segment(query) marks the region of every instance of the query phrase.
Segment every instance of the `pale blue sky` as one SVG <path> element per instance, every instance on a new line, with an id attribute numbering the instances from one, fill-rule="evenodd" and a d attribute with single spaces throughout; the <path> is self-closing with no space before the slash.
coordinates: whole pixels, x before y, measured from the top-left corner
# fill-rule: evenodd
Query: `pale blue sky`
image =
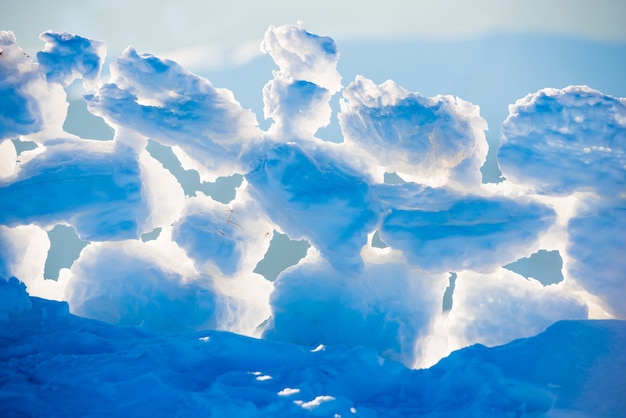
<path id="1" fill-rule="evenodd" d="M 170 52 L 181 48 L 204 44 L 221 45 L 260 40 L 269 24 L 283 25 L 303 20 L 307 29 L 313 32 L 333 36 L 338 42 L 367 39 L 466 39 L 494 33 L 529 33 L 552 34 L 599 40 L 626 42 L 626 3 L 622 0 L 480 0 L 470 1 L 448 0 L 346 0 L 291 1 L 287 0 L 250 0 L 214 1 L 189 0 L 180 2 L 145 0 L 128 1 L 66 0 L 53 3 L 42 0 L 21 0 L 5 5 L 0 16 L 0 29 L 14 31 L 25 50 L 39 49 L 38 34 L 45 30 L 66 31 L 107 41 L 110 53 L 116 55 L 129 43 L 141 50 L 157 53 Z"/>

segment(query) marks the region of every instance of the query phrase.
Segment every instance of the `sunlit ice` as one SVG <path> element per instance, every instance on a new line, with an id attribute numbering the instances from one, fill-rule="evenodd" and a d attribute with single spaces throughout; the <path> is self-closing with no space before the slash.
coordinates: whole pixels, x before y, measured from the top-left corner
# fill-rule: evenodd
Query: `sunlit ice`
<path id="1" fill-rule="evenodd" d="M 340 48 L 331 37 L 311 33 L 301 24 L 269 27 L 259 44 L 277 66 L 262 89 L 263 115 L 241 106 L 235 94 L 165 58 L 129 47 L 110 64 L 109 76 L 102 77 L 106 44 L 70 33 L 43 33 L 44 48 L 33 58 L 22 52 L 12 32 L 1 32 L 2 122 L 0 129 L 0 313 L 4 412 L 10 415 L 45 413 L 53 390 L 61 412 L 86 416 L 96 408 L 111 414 L 152 413 L 163 416 L 178 413 L 236 416 L 352 416 L 454 414 L 499 415 L 510 413 L 614 415 L 625 407 L 622 397 L 587 386 L 596 378 L 626 385 L 619 372 L 626 361 L 616 340 L 624 336 L 625 265 L 621 253 L 626 243 L 623 189 L 626 178 L 626 100 L 583 86 L 540 89 L 510 105 L 496 156 L 504 181 L 485 185 L 481 171 L 490 148 L 479 105 L 452 95 L 426 96 L 389 81 L 378 84 L 360 75 L 345 81 L 339 72 Z M 66 132 L 67 90 L 80 88 L 88 111 L 114 131 L 112 139 L 103 141 Z M 52 246 L 50 232 L 66 226 L 84 245 L 71 264 L 51 280 L 44 273 Z M 545 252 L 562 266 L 548 278 L 521 269 L 526 260 L 538 260 Z M 264 262 L 298 248 L 275 276 L 267 273 Z M 321 130 L 336 118 L 343 140 L 328 141 Z M 222 194 L 200 187 L 227 181 L 232 193 Z M 521 370 L 519 356 L 536 356 L 545 358 Z M 85 398 L 70 402 L 61 395 L 78 389 Z M 194 172 L 198 186 L 189 192 L 187 176 Z M 590 403 L 599 396 L 604 405 L 598 409 Z M 146 406 L 146 395 L 162 399 Z M 339 110 L 330 104 L 338 96 Z M 588 321 L 601 316 L 611 321 Z"/>

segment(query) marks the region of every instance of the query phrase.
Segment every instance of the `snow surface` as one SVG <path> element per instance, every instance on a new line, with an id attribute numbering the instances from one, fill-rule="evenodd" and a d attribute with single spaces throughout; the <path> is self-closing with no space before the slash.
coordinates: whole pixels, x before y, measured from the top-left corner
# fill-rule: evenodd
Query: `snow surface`
<path id="1" fill-rule="evenodd" d="M 0 416 L 159 416 L 264 417 L 268 416 L 321 417 L 449 417 L 460 416 L 483 417 L 521 416 L 569 417 L 621 417 L 626 408 L 623 390 L 626 384 L 624 345 L 626 341 L 625 321 L 559 321 L 539 335 L 494 348 L 476 345 L 455 352 L 430 369 L 412 370 L 396 362 L 382 359 L 371 347 L 306 346 L 260 340 L 231 333 L 210 330 L 178 334 L 157 333 L 142 327 L 119 327 L 69 314 L 67 303 L 28 297 L 22 285 L 14 279 L 6 283 L 0 281 L 3 294 L 19 300 L 0 324 Z"/>
<path id="2" fill-rule="evenodd" d="M 101 77 L 105 43 L 66 33 L 44 32 L 45 46 L 35 60 L 23 54 L 11 32 L 0 32 L 0 386 L 2 416 L 41 415 L 53 409 L 63 416 L 105 415 L 344 416 L 623 416 L 624 321 L 589 322 L 589 318 L 626 319 L 622 301 L 626 293 L 624 257 L 626 101 L 583 86 L 541 90 L 517 101 L 503 125 L 498 160 L 506 181 L 482 185 L 480 170 L 487 154 L 486 125 L 477 105 L 452 96 L 426 97 L 389 81 L 379 85 L 359 75 L 344 88 L 337 67 L 339 49 L 331 38 L 308 33 L 300 24 L 268 28 L 260 48 L 280 67 L 263 89 L 264 115 L 273 122 L 264 132 L 254 114 L 241 106 L 232 93 L 166 59 L 128 47 L 110 66 L 110 78 Z M 66 88 L 80 79 L 88 109 L 116 130 L 112 141 L 81 138 L 63 131 L 68 106 Z M 190 193 L 179 184 L 182 173 L 152 156 L 156 147 L 169 149 L 185 170 L 197 170 L 200 180 L 211 181 L 233 175 L 243 179 L 232 197 L 218 201 L 197 189 Z M 58 281 L 44 278 L 50 231 L 58 225 L 70 226 L 86 244 L 71 267 L 60 270 Z M 305 256 L 270 281 L 257 272 L 278 233 L 310 245 Z M 542 251 L 558 252 L 563 261 L 563 279 L 548 286 L 502 267 Z M 339 119 L 344 141 L 336 144 L 316 135 L 331 119 L 330 99 L 341 94 Z M 490 349 L 469 344 L 506 345 Z"/>

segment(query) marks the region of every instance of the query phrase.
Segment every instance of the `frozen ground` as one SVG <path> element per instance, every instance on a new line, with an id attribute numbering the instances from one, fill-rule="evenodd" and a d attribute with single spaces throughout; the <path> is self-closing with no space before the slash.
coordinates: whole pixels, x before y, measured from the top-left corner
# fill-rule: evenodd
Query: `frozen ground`
<path id="1" fill-rule="evenodd" d="M 623 347 L 626 342 L 626 321 L 559 321 L 539 335 L 491 348 L 475 345 L 455 352 L 429 369 L 411 370 L 398 363 L 383 359 L 368 347 L 324 346 L 313 347 L 265 341 L 221 331 L 206 331 L 178 334 L 156 333 L 144 328 L 124 328 L 70 314 L 66 303 L 30 297 L 31 307 L 10 315 L 0 328 L 0 415 L 4 417 L 165 416 L 264 417 L 268 416 L 457 417 L 545 416 L 550 417 L 621 417 L 625 413 L 626 358 Z M 16 297 L 26 298 L 24 291 L 16 288 Z"/>

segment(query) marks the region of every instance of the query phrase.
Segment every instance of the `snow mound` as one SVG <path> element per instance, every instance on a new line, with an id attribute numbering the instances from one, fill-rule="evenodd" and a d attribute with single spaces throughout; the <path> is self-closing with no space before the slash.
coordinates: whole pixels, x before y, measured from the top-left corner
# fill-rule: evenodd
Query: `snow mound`
<path id="1" fill-rule="evenodd" d="M 454 353 L 430 369 L 410 370 L 398 363 L 381 359 L 373 350 L 365 347 L 326 346 L 308 347 L 258 340 L 226 332 L 208 331 L 170 335 L 154 333 L 144 329 L 118 327 L 68 314 L 65 303 L 32 298 L 32 309 L 9 315 L 9 322 L 0 327 L 0 416 L 42 416 L 51 413 L 67 417 L 101 415 L 202 416 L 346 416 L 365 417 L 388 416 L 469 416 L 498 417 L 510 414 L 527 415 L 616 417 L 626 409 L 624 397 L 626 357 L 623 348 L 626 338 L 626 321 L 569 321 L 557 323 L 538 336 L 492 348 L 476 345 Z"/>

